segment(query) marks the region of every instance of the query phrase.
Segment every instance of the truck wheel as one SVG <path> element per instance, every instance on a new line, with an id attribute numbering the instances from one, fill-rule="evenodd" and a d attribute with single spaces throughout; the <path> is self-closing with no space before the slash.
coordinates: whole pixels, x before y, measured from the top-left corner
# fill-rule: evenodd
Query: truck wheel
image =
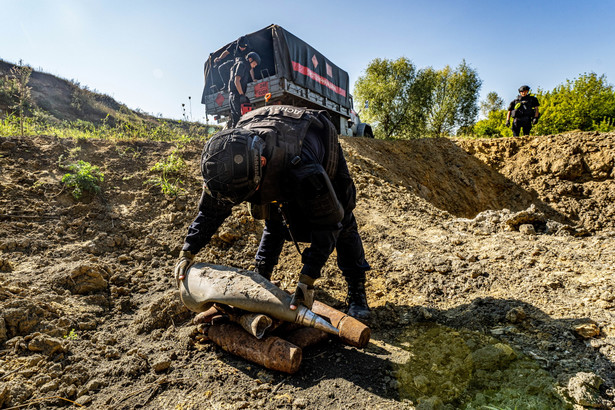
<path id="1" fill-rule="evenodd" d="M 374 137 L 371 126 L 369 124 L 365 123 L 359 123 L 357 127 L 357 136 L 361 137 L 374 138 Z"/>

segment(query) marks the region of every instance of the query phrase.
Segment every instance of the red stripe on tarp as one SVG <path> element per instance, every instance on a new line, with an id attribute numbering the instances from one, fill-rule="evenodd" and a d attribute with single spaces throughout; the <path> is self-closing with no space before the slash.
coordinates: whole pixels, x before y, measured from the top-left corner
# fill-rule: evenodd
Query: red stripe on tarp
<path id="1" fill-rule="evenodd" d="M 346 97 L 346 90 L 334 84 L 329 80 L 321 76 L 310 69 L 294 61 L 292 61 L 293 70 L 307 76 L 320 84 L 325 86 L 343 97 Z"/>

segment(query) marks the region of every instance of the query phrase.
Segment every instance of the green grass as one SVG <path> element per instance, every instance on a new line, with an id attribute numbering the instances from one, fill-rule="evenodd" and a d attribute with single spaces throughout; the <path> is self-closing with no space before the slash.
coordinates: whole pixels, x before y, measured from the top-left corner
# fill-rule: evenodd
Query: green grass
<path id="1" fill-rule="evenodd" d="M 175 122 L 159 119 L 148 121 L 132 118 L 125 119 L 108 116 L 98 123 L 80 120 L 72 121 L 59 121 L 39 112 L 33 116 L 25 118 L 24 124 L 24 136 L 48 135 L 60 138 L 68 138 L 80 140 L 93 138 L 97 139 L 122 141 L 133 140 L 176 141 L 181 144 L 196 140 L 207 140 L 209 136 L 218 131 L 218 127 L 197 123 Z M 21 134 L 19 117 L 15 115 L 10 115 L 4 118 L 0 118 L 0 137 L 16 136 Z"/>
<path id="2" fill-rule="evenodd" d="M 162 193 L 169 196 L 176 196 L 185 191 L 181 186 L 184 184 L 183 180 L 179 178 L 186 167 L 186 163 L 179 154 L 179 148 L 175 148 L 170 155 L 161 161 L 157 162 L 149 171 L 153 173 L 159 173 L 161 174 L 148 180 L 143 183 L 160 187 Z"/>

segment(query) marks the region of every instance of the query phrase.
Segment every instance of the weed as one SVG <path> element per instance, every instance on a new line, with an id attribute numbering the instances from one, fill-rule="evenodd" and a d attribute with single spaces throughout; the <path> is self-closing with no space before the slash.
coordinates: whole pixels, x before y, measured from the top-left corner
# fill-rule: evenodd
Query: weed
<path id="1" fill-rule="evenodd" d="M 178 173 L 186 166 L 185 162 L 178 153 L 178 149 L 175 149 L 167 158 L 162 161 L 157 162 L 149 171 L 160 171 L 164 174 L 171 174 Z"/>
<path id="2" fill-rule="evenodd" d="M 178 176 L 173 179 L 169 176 L 175 175 L 176 177 L 186 166 L 185 162 L 178 153 L 178 149 L 176 147 L 168 157 L 163 160 L 156 163 L 150 170 L 150 172 L 161 172 L 160 176 L 148 180 L 144 183 L 160 187 L 162 193 L 171 196 L 176 196 L 185 190 L 179 186 L 185 184 Z"/>
<path id="3" fill-rule="evenodd" d="M 164 176 L 152 178 L 144 182 L 144 184 L 149 184 L 160 187 L 162 193 L 169 196 L 176 196 L 185 191 L 180 185 L 183 185 L 184 183 L 181 179 L 177 178 L 172 181 Z"/>
<path id="4" fill-rule="evenodd" d="M 79 200 L 85 191 L 96 193 L 100 193 L 100 188 L 98 184 L 104 180 L 104 175 L 97 166 L 94 166 L 85 161 L 79 160 L 76 164 L 72 164 L 62 167 L 72 172 L 64 175 L 61 181 L 69 188 L 73 189 L 72 194 L 75 199 Z"/>
<path id="5" fill-rule="evenodd" d="M 66 335 L 64 335 L 64 339 L 71 340 L 79 340 L 79 336 L 75 331 L 74 329 L 71 329 L 69 333 Z"/>

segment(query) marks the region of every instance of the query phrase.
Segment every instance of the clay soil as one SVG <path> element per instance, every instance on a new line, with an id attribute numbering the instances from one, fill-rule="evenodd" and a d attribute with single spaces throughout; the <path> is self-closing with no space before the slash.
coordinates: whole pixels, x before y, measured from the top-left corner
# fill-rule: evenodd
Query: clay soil
<path id="1" fill-rule="evenodd" d="M 493 140 L 426 139 L 395 141 L 343 138 L 342 145 L 358 189 L 357 219 L 372 270 L 368 273 L 367 297 L 373 311 L 371 343 L 364 349 L 352 348 L 332 339 L 304 351 L 300 369 L 294 376 L 272 371 L 233 356 L 210 343 L 199 341 L 193 314 L 181 305 L 171 272 L 200 195 L 199 157 L 203 145 L 136 141 L 67 140 L 50 137 L 0 139 L 0 408 L 187 409 L 401 409 L 502 409 L 615 408 L 615 134 L 571 133 L 562 135 Z M 202 261 L 250 269 L 262 228 L 241 205 L 197 258 Z M 60 156 L 65 161 L 87 160 L 105 173 L 100 193 L 75 200 L 60 180 L 67 171 L 58 166 Z M 165 196 L 157 185 L 145 182 L 160 174 L 149 169 L 178 149 L 186 164 L 179 176 L 184 191 L 177 197 Z M 317 298 L 343 310 L 346 289 L 332 256 L 318 285 Z M 292 289 L 300 267 L 300 257 L 289 243 L 273 278 Z"/>

